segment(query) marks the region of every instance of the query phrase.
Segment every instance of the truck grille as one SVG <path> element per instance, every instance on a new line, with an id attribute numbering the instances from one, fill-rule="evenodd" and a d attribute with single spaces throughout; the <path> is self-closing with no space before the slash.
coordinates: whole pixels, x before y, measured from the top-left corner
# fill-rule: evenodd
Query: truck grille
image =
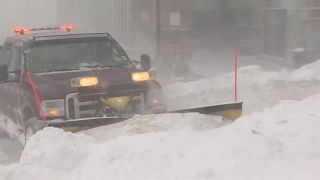
<path id="1" fill-rule="evenodd" d="M 66 118 L 69 119 L 74 119 L 89 118 L 93 117 L 93 116 L 95 112 L 99 107 L 99 101 L 100 95 L 86 96 L 81 96 L 80 97 L 78 93 L 74 93 L 66 96 Z M 135 106 L 137 111 L 136 113 L 140 113 L 141 115 L 144 111 L 144 108 L 141 108 L 148 104 L 145 104 L 144 98 L 144 94 L 142 93 L 137 96 L 133 97 L 129 104 L 133 105 Z"/>
<path id="2" fill-rule="evenodd" d="M 67 109 L 66 113 L 67 119 L 71 119 L 88 118 L 92 117 L 92 116 L 97 108 L 98 108 L 99 103 L 97 100 L 93 101 L 79 101 L 78 93 L 73 93 L 75 94 L 70 94 L 66 96 L 66 105 Z"/>

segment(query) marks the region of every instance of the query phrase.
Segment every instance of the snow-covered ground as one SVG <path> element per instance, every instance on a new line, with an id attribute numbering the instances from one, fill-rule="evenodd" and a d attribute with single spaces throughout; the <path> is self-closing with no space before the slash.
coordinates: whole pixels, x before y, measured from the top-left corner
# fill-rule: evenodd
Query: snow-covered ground
<path id="1" fill-rule="evenodd" d="M 222 121 L 221 117 L 215 117 L 196 114 L 172 114 L 141 116 L 137 116 L 125 122 L 106 127 L 102 127 L 73 134 L 54 128 L 47 128 L 34 136 L 23 152 L 20 162 L 6 166 L 0 165 L 0 179 L 169 179 L 320 179 L 320 61 L 291 72 L 284 70 L 280 72 L 267 71 L 258 66 L 250 66 L 242 67 L 239 71 L 239 99 L 244 102 L 244 109 L 245 115 L 233 123 Z M 167 102 L 171 109 L 182 107 L 220 103 L 233 100 L 233 80 L 234 74 L 230 73 L 216 78 L 206 79 L 194 82 L 172 84 L 165 87 Z M 0 160 L 6 153 L 0 150 Z"/>
<path id="2" fill-rule="evenodd" d="M 320 93 L 320 60 L 314 63 L 310 64 L 291 72 L 285 69 L 278 71 L 265 71 L 262 67 L 257 65 L 241 67 L 238 71 L 238 91 L 239 101 L 244 101 L 244 114 L 250 114 L 256 111 L 260 111 L 264 108 L 273 106 L 280 102 L 280 100 L 300 100 L 314 94 Z M 225 75 L 220 76 L 187 83 L 175 83 L 164 87 L 164 92 L 166 95 L 166 101 L 169 109 L 177 109 L 198 106 L 209 105 L 230 102 L 234 101 L 234 73 L 230 73 Z"/>
<path id="3" fill-rule="evenodd" d="M 100 128 L 90 132 L 74 134 L 66 133 L 60 129 L 48 128 L 36 134 L 24 151 L 19 164 L 1 167 L 0 171 L 1 177 L 5 179 L 291 179 L 319 179 L 320 157 L 320 116 L 319 112 L 320 106 L 320 93 L 300 101 L 284 101 L 272 108 L 268 109 L 261 113 L 255 113 L 249 116 L 245 116 L 230 125 L 213 130 L 208 123 L 209 117 L 194 114 L 188 115 L 158 115 L 143 117 L 137 117 L 133 120 L 142 124 L 129 122 L 122 126 L 115 125 L 112 131 L 107 132 L 108 128 Z M 161 118 L 166 122 L 161 124 Z M 143 121 L 148 121 L 147 127 Z M 129 133 L 130 129 L 134 130 Z"/>

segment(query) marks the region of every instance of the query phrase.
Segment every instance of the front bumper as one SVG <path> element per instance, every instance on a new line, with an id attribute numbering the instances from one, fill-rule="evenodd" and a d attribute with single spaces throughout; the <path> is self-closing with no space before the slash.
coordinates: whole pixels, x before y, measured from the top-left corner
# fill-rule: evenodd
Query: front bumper
<path id="1" fill-rule="evenodd" d="M 129 117 L 122 118 L 118 117 L 94 117 L 90 118 L 82 118 L 76 119 L 60 120 L 56 120 L 48 121 L 46 125 L 48 127 L 53 127 L 60 128 L 66 131 L 71 132 L 76 132 L 90 129 L 102 126 L 104 126 L 119 123 L 127 120 L 131 118 Z M 167 109 L 165 105 L 161 105 L 153 107 L 152 107 L 146 112 L 143 114 L 159 114 L 166 113 Z M 41 121 L 37 121 L 41 124 L 44 122 Z M 45 125 L 43 123 L 43 128 Z"/>
<path id="2" fill-rule="evenodd" d="M 101 106 L 100 95 L 96 95 L 96 97 L 94 98 L 82 98 L 78 93 L 74 93 L 66 96 L 65 103 L 66 119 L 69 120 L 73 119 L 92 118 L 97 109 Z M 150 93 L 140 93 L 142 94 L 138 94 L 134 95 L 128 105 L 134 105 L 136 108 L 135 114 L 152 114 L 165 113 L 167 110 L 165 105 L 164 104 L 163 100 L 159 100 L 157 104 L 152 103 L 151 100 L 155 98 L 154 95 L 150 95 Z M 162 99 L 164 97 L 162 97 L 158 99 Z"/>
<path id="3" fill-rule="evenodd" d="M 129 119 L 129 118 L 109 117 L 100 117 L 98 118 L 88 118 L 69 120 L 66 121 L 62 120 L 57 120 L 49 121 L 47 125 L 47 126 L 61 128 L 65 130 L 66 131 L 75 132 L 83 130 L 85 130 L 101 126 L 104 126 L 122 122 Z M 165 105 L 161 105 L 154 107 L 150 108 L 147 114 L 159 114 L 166 113 L 167 109 Z M 41 122 L 43 121 L 38 121 Z"/>
<path id="4" fill-rule="evenodd" d="M 160 114 L 168 112 L 167 111 L 167 107 L 164 105 L 158 105 L 160 106 L 151 107 L 148 112 L 148 114 Z"/>

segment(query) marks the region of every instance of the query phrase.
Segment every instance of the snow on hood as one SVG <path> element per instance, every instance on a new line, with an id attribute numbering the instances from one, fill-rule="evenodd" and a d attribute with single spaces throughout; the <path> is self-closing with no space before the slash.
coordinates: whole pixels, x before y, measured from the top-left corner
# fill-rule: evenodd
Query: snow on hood
<path id="1" fill-rule="evenodd" d="M 284 69 L 280 72 L 272 72 L 263 70 L 260 66 L 255 65 L 240 68 L 238 72 L 238 91 L 239 101 L 244 101 L 244 113 L 249 114 L 256 111 L 260 111 L 266 107 L 270 107 L 277 104 L 281 100 L 300 100 L 312 95 L 320 93 L 320 60 L 314 63 L 306 65 L 292 72 L 290 72 Z M 186 83 L 178 83 L 170 85 L 164 87 L 164 92 L 166 99 L 168 109 L 173 110 L 190 107 L 232 102 L 234 101 L 234 73 L 230 73 L 225 75 L 210 79 L 205 79 L 198 81 Z"/>
<path id="2" fill-rule="evenodd" d="M 80 133 L 76 134 L 68 133 L 56 128 L 47 128 L 33 136 L 23 153 L 19 164 L 0 168 L 1 177 L 8 180 L 21 179 L 134 179 L 275 179 L 319 179 L 320 157 L 320 112 L 320 94 L 300 101 L 283 101 L 279 104 L 262 112 L 244 116 L 231 125 L 213 130 L 209 128 L 188 130 L 184 127 L 201 127 L 193 122 L 207 117 L 192 115 L 184 116 L 166 115 L 166 119 L 176 120 L 177 124 L 170 122 L 174 127 L 167 131 L 162 127 L 152 129 L 161 129 L 157 131 L 151 131 L 147 133 L 137 133 L 133 135 L 126 135 L 98 141 L 94 133 L 90 136 Z M 137 126 L 145 127 L 144 121 L 150 125 L 153 121 L 157 124 L 161 117 L 154 116 L 144 116 L 144 120 L 133 119 L 133 121 L 140 121 Z M 179 129 L 182 121 L 187 125 Z M 105 132 L 101 132 L 97 137 L 101 138 Z M 100 128 L 95 131 L 104 131 L 107 129 Z M 150 126 L 158 127 L 160 124 Z M 126 130 L 127 126 L 121 126 Z"/>

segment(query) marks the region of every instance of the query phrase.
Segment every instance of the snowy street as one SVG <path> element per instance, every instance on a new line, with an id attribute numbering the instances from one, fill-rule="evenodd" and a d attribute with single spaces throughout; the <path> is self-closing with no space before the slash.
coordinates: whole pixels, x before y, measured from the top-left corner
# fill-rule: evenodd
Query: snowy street
<path id="1" fill-rule="evenodd" d="M 172 180 L 320 180 L 320 0 L 67 0 L 0 0 L 0 180 Z"/>
<path id="2" fill-rule="evenodd" d="M 239 59 L 238 82 L 238 92 L 239 100 L 244 102 L 244 114 L 250 114 L 256 111 L 260 111 L 264 108 L 273 106 L 277 104 L 282 100 L 301 100 L 309 96 L 320 92 L 319 72 L 320 66 L 320 61 L 305 66 L 297 70 L 291 70 L 280 65 L 271 63 L 249 57 Z M 166 95 L 169 109 L 177 109 L 190 107 L 216 104 L 230 102 L 234 102 L 234 63 L 231 53 L 231 57 L 225 59 L 224 63 L 217 63 L 217 66 L 213 65 L 218 61 L 213 61 L 209 64 L 204 61 L 200 61 L 198 65 L 193 67 L 195 72 L 200 73 L 206 73 L 203 79 L 196 81 L 185 83 L 179 82 L 165 86 L 164 91 Z"/>
<path id="3" fill-rule="evenodd" d="M 173 178 L 182 179 L 288 179 L 319 179 L 319 114 L 314 113 L 319 109 L 320 96 L 316 95 L 299 102 L 290 101 L 281 103 L 273 108 L 264 112 L 241 118 L 232 125 L 215 130 L 209 129 L 198 130 L 200 124 L 191 121 L 200 121 L 205 119 L 195 116 L 184 116 L 184 127 L 180 127 L 179 120 L 176 127 L 167 131 L 157 126 L 158 118 L 166 119 L 169 117 L 150 117 L 156 123 L 146 130 L 131 134 L 127 131 L 133 126 L 129 123 L 125 126 L 120 127 L 114 126 L 114 130 L 110 132 L 103 128 L 98 129 L 100 136 L 93 134 L 89 135 L 65 133 L 61 130 L 49 128 L 37 134 L 33 139 L 34 144 L 26 148 L 19 164 L 3 167 L 1 174 L 8 179 L 21 179 L 23 173 L 23 178 L 29 179 L 34 178 L 33 173 L 37 172 L 37 179 L 102 179 L 106 178 L 111 179 L 169 179 Z M 122 133 L 110 140 L 109 137 L 111 132 L 117 134 L 115 130 Z M 300 111 L 299 115 L 291 113 Z M 171 121 L 171 125 L 175 126 L 175 122 Z M 102 133 L 105 139 L 101 139 Z"/>
<path id="4" fill-rule="evenodd" d="M 36 134 L 24 150 L 20 160 L 14 154 L 21 150 L 16 142 L 1 138 L 0 143 L 10 144 L 0 151 L 0 173 L 2 178 L 7 179 L 126 179 L 288 179 L 320 179 L 320 153 L 320 60 L 294 71 L 285 70 L 277 71 L 265 70 L 258 65 L 240 67 L 239 72 L 239 99 L 244 102 L 244 116 L 233 123 L 224 121 L 219 117 L 215 117 L 196 114 L 172 114 L 141 116 L 137 116 L 125 122 L 109 126 L 92 129 L 74 134 L 66 133 L 60 129 L 48 128 Z M 173 109 L 180 107 L 212 104 L 233 101 L 233 72 L 226 72 L 221 75 L 211 78 L 206 78 L 195 82 L 171 84 L 164 87 L 167 103 Z M 210 72 L 206 67 L 202 66 L 203 72 Z"/>
<path id="5" fill-rule="evenodd" d="M 208 78 L 217 76 L 232 72 L 234 71 L 234 58 L 235 60 L 234 50 L 227 49 L 229 50 L 214 51 L 210 50 L 203 50 L 195 53 L 194 58 L 195 60 L 189 64 L 193 67 L 194 72 L 200 75 Z M 242 55 L 241 51 L 239 51 L 239 67 L 244 67 L 252 65 L 259 65 L 264 69 L 270 71 L 279 71 L 287 66 L 283 63 L 276 63 L 273 61 L 263 60 L 258 57 L 246 57 Z"/>

